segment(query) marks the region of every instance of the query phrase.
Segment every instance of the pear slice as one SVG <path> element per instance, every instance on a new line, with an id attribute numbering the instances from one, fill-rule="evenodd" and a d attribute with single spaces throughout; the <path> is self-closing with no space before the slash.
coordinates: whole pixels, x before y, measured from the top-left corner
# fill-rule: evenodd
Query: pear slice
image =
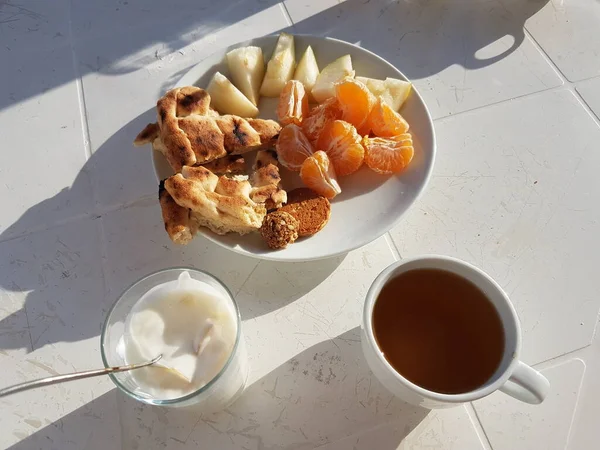
<path id="1" fill-rule="evenodd" d="M 386 86 L 384 80 L 356 76 L 356 80 L 361 82 L 366 85 L 369 90 L 377 97 L 382 96 L 386 93 Z"/>
<path id="2" fill-rule="evenodd" d="M 243 117 L 256 117 L 259 112 L 258 108 L 238 89 L 233 84 L 229 79 L 219 72 L 215 72 L 206 90 L 211 95 L 211 104 L 220 114 L 231 114 Z"/>
<path id="3" fill-rule="evenodd" d="M 369 90 L 377 97 L 381 96 L 390 107 L 396 111 L 398 111 L 410 93 L 413 85 L 409 82 L 389 77 L 384 80 L 362 77 L 356 77 L 356 79 L 366 85 Z"/>
<path id="4" fill-rule="evenodd" d="M 355 73 L 352 67 L 352 63 L 350 55 L 344 55 L 331 63 L 324 68 L 318 76 L 315 84 L 311 92 L 315 100 L 320 103 L 335 95 L 335 90 L 334 83 L 346 77 L 354 77 Z"/>
<path id="5" fill-rule="evenodd" d="M 405 81 L 393 78 L 386 78 L 385 83 L 386 89 L 391 99 L 390 105 L 395 111 L 399 111 L 402 106 L 409 95 L 412 89 L 412 83 Z"/>
<path id="6" fill-rule="evenodd" d="M 256 106 L 258 105 L 260 88 L 265 72 L 265 67 L 262 49 L 259 47 L 249 46 L 235 49 L 228 52 L 226 56 L 230 75 L 235 86 Z"/>
<path id="7" fill-rule="evenodd" d="M 313 51 L 311 46 L 308 46 L 301 58 L 296 69 L 293 79 L 300 81 L 304 86 L 307 93 L 309 93 L 309 97 L 312 97 L 311 91 L 315 84 L 319 74 L 319 68 Z"/>
<path id="8" fill-rule="evenodd" d="M 266 71 L 259 94 L 269 97 L 278 97 L 286 83 L 292 78 L 295 68 L 295 55 L 294 36 L 286 33 L 280 33 L 275 49 L 267 65 Z"/>

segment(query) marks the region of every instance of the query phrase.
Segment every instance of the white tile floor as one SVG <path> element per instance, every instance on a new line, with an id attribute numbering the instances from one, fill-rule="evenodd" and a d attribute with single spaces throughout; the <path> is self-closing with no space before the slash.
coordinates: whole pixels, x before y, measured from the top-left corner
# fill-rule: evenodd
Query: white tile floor
<path id="1" fill-rule="evenodd" d="M 108 307 L 126 286 L 148 272 L 173 265 L 194 265 L 216 274 L 235 292 L 241 307 L 252 370 L 249 391 L 225 412 L 209 416 L 146 407 L 118 393 L 108 379 L 96 379 L 34 391 L 0 400 L 0 448 L 20 449 L 290 448 L 297 449 L 555 449 L 589 450 L 596 447 L 600 394 L 600 340 L 596 332 L 600 304 L 595 283 L 600 251 L 599 119 L 600 115 L 600 3 L 595 0 L 509 0 L 393 1 L 237 0 L 232 2 L 111 0 L 13 0 L 0 5 L 0 219 L 0 386 L 54 373 L 100 366 L 98 333 Z M 218 48 L 252 37 L 290 28 L 295 32 L 327 35 L 357 43 L 383 56 L 414 80 L 436 119 L 439 149 L 434 175 L 426 194 L 392 233 L 340 259 L 288 266 L 235 256 L 199 238 L 185 249 L 172 247 L 162 228 L 148 153 L 130 146 L 137 131 L 153 117 L 152 104 L 187 68 Z M 484 268 L 506 289 L 519 311 L 524 333 L 523 359 L 543 371 L 553 384 L 551 394 L 543 405 L 531 408 L 498 393 L 466 407 L 429 412 L 394 401 L 370 374 L 362 358 L 357 334 L 362 300 L 375 275 L 396 258 L 395 247 L 402 257 L 434 252 L 458 256 Z"/>

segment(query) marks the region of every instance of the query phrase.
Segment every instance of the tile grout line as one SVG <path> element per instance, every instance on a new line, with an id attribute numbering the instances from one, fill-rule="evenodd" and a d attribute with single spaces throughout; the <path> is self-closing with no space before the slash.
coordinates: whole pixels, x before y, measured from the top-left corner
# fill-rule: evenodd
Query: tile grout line
<path id="1" fill-rule="evenodd" d="M 594 343 L 598 333 L 598 328 L 600 321 L 600 310 L 599 310 L 596 317 L 596 322 L 594 326 L 594 330 L 593 330 L 591 339 L 590 340 L 590 346 Z"/>
<path id="2" fill-rule="evenodd" d="M 507 104 L 515 100 L 519 100 L 528 99 L 529 97 L 533 97 L 563 90 L 572 90 L 568 84 L 563 84 L 561 85 L 552 87 L 509 98 L 469 109 L 433 119 L 431 120 L 435 123 L 444 122 L 444 121 L 470 113 Z"/>
<path id="3" fill-rule="evenodd" d="M 72 8 L 69 4 L 68 16 L 69 14 L 69 37 L 72 56 L 72 61 L 76 84 L 78 98 L 78 102 L 80 110 L 80 118 L 82 126 L 84 149 L 87 161 L 91 158 L 92 154 L 87 112 L 85 105 L 85 99 L 81 74 L 78 67 L 78 59 L 76 55 L 75 45 L 72 22 Z M 91 192 L 94 192 L 93 187 Z"/>
<path id="4" fill-rule="evenodd" d="M 284 1 L 283 0 L 279 2 L 279 4 L 280 6 L 284 15 L 289 26 L 293 26 L 295 25 L 294 21 L 293 21 L 290 13 L 286 6 Z"/>
<path id="5" fill-rule="evenodd" d="M 479 438 L 481 444 L 487 449 L 493 449 L 489 438 L 476 411 L 472 402 L 465 404 L 465 409 L 470 420 Z"/>
<path id="6" fill-rule="evenodd" d="M 104 296 L 103 300 L 106 302 L 109 295 L 108 270 L 107 242 L 103 218 L 101 217 L 96 222 L 96 230 L 98 234 L 98 244 L 100 247 L 100 267 L 101 275 L 103 279 L 103 284 Z M 109 311 L 105 311 L 105 315 L 106 313 Z"/>
<path id="7" fill-rule="evenodd" d="M 78 102 L 80 113 L 80 118 L 82 130 L 83 143 L 86 162 L 80 171 L 86 173 L 88 182 L 90 186 L 92 201 L 91 210 L 90 214 L 94 214 L 98 205 L 98 196 L 93 179 L 84 167 L 86 166 L 92 158 L 91 141 L 88 116 L 85 99 L 82 76 L 80 71 L 77 57 L 73 30 L 72 11 L 72 4 L 69 4 L 68 12 L 69 22 L 69 38 L 71 50 L 73 67 L 77 92 Z"/>
<path id="8" fill-rule="evenodd" d="M 561 365 L 573 359 L 586 357 L 585 353 L 592 347 L 592 342 L 576 349 L 569 351 L 557 356 L 549 358 L 531 365 L 534 368 L 539 371 L 543 371 L 548 369 L 554 367 Z"/>
<path id="9" fill-rule="evenodd" d="M 252 270 L 243 282 L 238 290 L 235 292 L 234 297 L 236 299 L 244 287 L 245 285 L 252 276 L 257 269 L 260 264 L 261 264 L 261 260 L 259 260 L 256 264 Z"/>
<path id="10" fill-rule="evenodd" d="M 395 261 L 398 261 L 402 259 L 401 255 L 397 246 L 391 235 L 391 234 L 390 230 L 384 234 L 384 238 L 393 256 Z"/>
<path id="11" fill-rule="evenodd" d="M 582 105 L 592 117 L 596 123 L 600 126 L 600 114 L 596 114 L 591 108 L 589 104 L 583 97 L 577 88 L 575 86 L 574 93 Z"/>
<path id="12" fill-rule="evenodd" d="M 553 87 L 511 98 L 465 110 L 442 117 L 431 120 L 436 124 L 445 122 L 447 120 L 473 112 L 501 106 L 509 103 L 515 100 L 524 100 L 529 98 L 543 95 L 554 92 L 565 91 L 571 92 L 591 118 L 596 124 L 600 126 L 600 120 L 583 99 L 577 90 L 575 84 L 567 82 L 562 85 Z"/>
<path id="13" fill-rule="evenodd" d="M 581 399 L 581 395 L 584 385 L 587 370 L 588 370 L 587 366 L 584 361 L 582 361 L 583 365 L 583 372 L 579 384 L 577 388 L 577 397 L 574 405 L 573 412 L 570 423 L 566 439 L 565 448 L 568 449 L 572 436 L 575 425 L 576 416 L 578 416 L 578 407 Z"/>
<path id="14" fill-rule="evenodd" d="M 32 353 L 35 349 L 34 350 L 34 345 L 31 333 L 31 329 L 27 310 L 27 301 L 25 301 L 23 305 L 23 310 L 25 314 L 27 326 L 27 329 L 30 341 L 31 347 L 31 351 Z"/>
<path id="15" fill-rule="evenodd" d="M 600 126 L 600 117 L 591 109 L 589 105 L 581 95 L 577 88 L 577 84 L 597 77 L 597 75 L 573 82 L 571 82 L 554 62 L 543 48 L 524 25 L 523 30 L 525 34 L 531 41 L 533 45 L 538 51 L 547 63 L 552 67 L 563 82 L 564 85 L 569 87 L 574 96 L 578 99 L 578 101 L 598 126 Z"/>
<path id="16" fill-rule="evenodd" d="M 564 84 L 568 85 L 572 84 L 567 78 L 564 74 L 552 60 L 550 57 L 526 27 L 525 23 L 523 26 L 523 31 L 525 35 L 532 43 L 532 44 L 540 54 L 549 66 L 553 68 L 556 73 L 563 82 Z"/>

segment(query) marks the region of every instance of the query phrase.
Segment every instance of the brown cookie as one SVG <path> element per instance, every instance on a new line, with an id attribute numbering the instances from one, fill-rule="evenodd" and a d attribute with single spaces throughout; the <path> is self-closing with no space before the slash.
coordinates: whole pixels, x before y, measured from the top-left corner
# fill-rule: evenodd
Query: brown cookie
<path id="1" fill-rule="evenodd" d="M 329 200 L 319 195 L 310 189 L 306 188 L 298 188 L 287 193 L 287 204 L 280 208 L 279 211 L 283 211 L 288 213 L 298 220 L 299 224 L 299 228 L 298 232 L 299 236 L 310 236 L 315 234 L 321 230 L 329 221 L 331 209 Z"/>
<path id="2" fill-rule="evenodd" d="M 266 215 L 260 230 L 262 236 L 265 240 L 270 248 L 275 249 L 283 249 L 289 244 L 293 243 L 298 237 L 299 222 L 290 214 L 282 211 L 275 211 Z"/>

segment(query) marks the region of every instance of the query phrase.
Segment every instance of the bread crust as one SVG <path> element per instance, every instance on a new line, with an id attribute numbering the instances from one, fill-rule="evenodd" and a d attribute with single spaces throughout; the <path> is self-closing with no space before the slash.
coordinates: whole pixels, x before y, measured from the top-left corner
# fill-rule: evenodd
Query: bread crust
<path id="1" fill-rule="evenodd" d="M 207 163 L 231 154 L 236 155 L 273 146 L 281 128 L 279 124 L 273 120 L 255 119 L 247 119 L 232 115 L 219 116 L 217 112 L 210 108 L 210 95 L 203 89 L 191 86 L 169 90 L 157 103 L 157 124 L 148 124 L 134 139 L 134 145 L 139 146 L 149 143 L 153 143 L 153 148 L 162 152 L 175 172 L 180 172 L 183 166 L 190 166 Z"/>

